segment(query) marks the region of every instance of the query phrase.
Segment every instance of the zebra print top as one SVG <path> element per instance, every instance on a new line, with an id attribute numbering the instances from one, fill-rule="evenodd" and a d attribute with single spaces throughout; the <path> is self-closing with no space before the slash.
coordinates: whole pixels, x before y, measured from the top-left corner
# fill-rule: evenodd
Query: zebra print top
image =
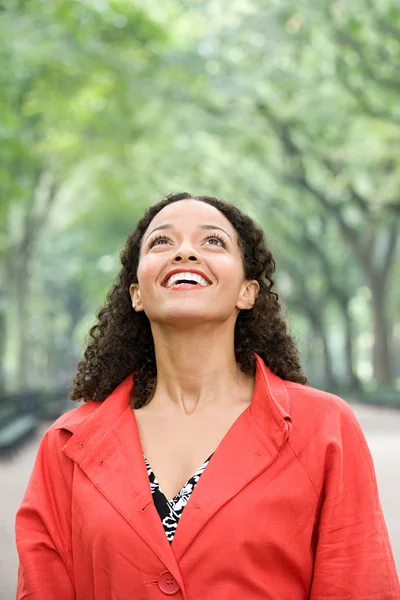
<path id="1" fill-rule="evenodd" d="M 212 456 L 212 453 L 208 458 L 199 468 L 194 474 L 186 483 L 180 491 L 172 500 L 168 501 L 163 492 L 147 460 L 145 454 L 144 456 L 153 499 L 155 506 L 160 516 L 168 541 L 171 543 L 173 539 L 179 520 L 184 508 L 189 500 L 191 494 L 201 475 L 204 471 Z"/>

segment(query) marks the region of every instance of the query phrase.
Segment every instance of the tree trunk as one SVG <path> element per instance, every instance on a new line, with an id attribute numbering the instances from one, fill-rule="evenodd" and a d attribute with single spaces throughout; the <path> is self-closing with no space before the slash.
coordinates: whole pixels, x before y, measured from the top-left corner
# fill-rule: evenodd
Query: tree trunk
<path id="1" fill-rule="evenodd" d="M 371 276 L 370 288 L 371 290 L 371 304 L 373 319 L 374 345 L 373 348 L 373 369 L 374 379 L 381 385 L 389 387 L 393 385 L 393 373 L 389 345 L 388 322 L 386 305 L 387 293 L 387 277 L 383 282 L 381 278 Z"/>
<path id="2" fill-rule="evenodd" d="M 353 337 L 354 339 L 353 323 L 347 302 L 340 302 L 339 305 L 342 311 L 344 322 L 345 344 L 346 374 L 348 383 L 351 389 L 356 391 L 360 391 L 362 386 L 354 367 L 354 352 Z"/>
<path id="3" fill-rule="evenodd" d="M 55 201 L 57 188 L 51 174 L 37 168 L 32 179 L 32 196 L 23 203 L 23 213 L 21 218 L 22 232 L 21 238 L 7 249 L 5 267 L 15 301 L 16 313 L 17 357 L 17 390 L 22 391 L 29 387 L 29 320 L 30 306 L 29 302 L 30 286 L 30 268 L 31 262 L 39 234 L 42 230 L 49 216 L 50 210 Z"/>
<path id="4" fill-rule="evenodd" d="M 338 388 L 338 383 L 333 368 L 333 362 L 326 328 L 323 322 L 323 319 L 319 312 L 318 312 L 309 305 L 303 304 L 301 308 L 306 314 L 310 321 L 314 337 L 321 339 L 323 350 L 323 354 L 324 374 L 327 388 L 333 390 Z"/>
<path id="5" fill-rule="evenodd" d="M 323 346 L 324 365 L 325 375 L 328 389 L 337 389 L 337 381 L 333 369 L 333 362 L 328 339 L 327 333 L 321 319 L 319 319 L 319 331 Z"/>
<path id="6" fill-rule="evenodd" d="M 5 352 L 6 330 L 6 318 L 4 310 L 0 309 L 0 396 L 5 395 L 6 386 L 5 363 Z M 0 300 L 2 296 L 0 292 Z"/>
<path id="7" fill-rule="evenodd" d="M 17 331 L 17 385 L 19 391 L 23 391 L 29 388 L 29 361 L 28 306 L 27 299 L 29 296 L 29 289 L 28 266 L 25 258 L 22 256 L 22 263 L 16 274 L 15 285 L 15 294 L 17 321 L 16 325 Z"/>

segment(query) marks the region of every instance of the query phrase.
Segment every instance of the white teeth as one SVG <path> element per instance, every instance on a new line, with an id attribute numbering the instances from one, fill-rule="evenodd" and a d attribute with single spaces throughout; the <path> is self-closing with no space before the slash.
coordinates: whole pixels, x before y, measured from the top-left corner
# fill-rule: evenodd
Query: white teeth
<path id="1" fill-rule="evenodd" d="M 177 281 L 186 280 L 190 281 L 194 281 L 198 283 L 204 287 L 210 284 L 201 276 L 197 274 L 190 272 L 179 272 L 181 273 L 176 273 L 171 276 L 168 280 L 165 285 L 166 287 L 170 287 Z"/>

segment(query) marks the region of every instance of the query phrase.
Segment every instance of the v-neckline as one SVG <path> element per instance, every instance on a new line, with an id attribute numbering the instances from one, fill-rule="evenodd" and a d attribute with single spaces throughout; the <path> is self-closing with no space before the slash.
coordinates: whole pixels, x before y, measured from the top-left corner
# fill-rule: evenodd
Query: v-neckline
<path id="1" fill-rule="evenodd" d="M 181 497 L 183 491 L 189 483 L 199 472 L 210 460 L 213 455 L 213 453 L 203 462 L 193 474 L 185 483 L 179 491 L 173 498 L 169 500 L 162 489 L 154 472 L 147 458 L 143 452 L 144 461 L 146 465 L 152 474 L 154 479 L 154 483 L 156 483 L 158 487 L 159 492 L 163 495 L 166 501 L 171 508 L 173 508 L 178 498 Z"/>

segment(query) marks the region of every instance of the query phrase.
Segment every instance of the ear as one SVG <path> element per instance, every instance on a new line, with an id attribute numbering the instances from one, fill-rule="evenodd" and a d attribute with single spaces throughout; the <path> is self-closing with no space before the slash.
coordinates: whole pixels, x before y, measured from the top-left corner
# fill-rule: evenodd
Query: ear
<path id="1" fill-rule="evenodd" d="M 259 292 L 260 287 L 257 280 L 252 280 L 250 281 L 245 281 L 242 286 L 236 307 L 242 310 L 249 310 L 253 308 L 254 304 Z"/>
<path id="2" fill-rule="evenodd" d="M 136 284 L 131 284 L 129 288 L 129 292 L 131 297 L 132 305 L 133 309 L 137 312 L 144 311 L 143 306 L 141 301 L 139 285 L 138 283 L 134 283 Z"/>

